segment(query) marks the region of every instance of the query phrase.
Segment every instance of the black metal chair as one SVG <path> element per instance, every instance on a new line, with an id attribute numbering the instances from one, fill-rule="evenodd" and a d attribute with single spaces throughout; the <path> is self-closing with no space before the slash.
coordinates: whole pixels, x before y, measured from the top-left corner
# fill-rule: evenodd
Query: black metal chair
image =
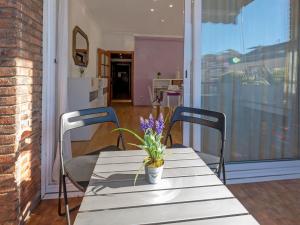
<path id="1" fill-rule="evenodd" d="M 60 134 L 59 138 L 60 160 L 60 172 L 59 187 L 58 214 L 61 216 L 66 216 L 67 221 L 68 225 L 70 225 L 70 212 L 78 208 L 79 206 L 70 209 L 68 204 L 68 200 L 66 182 L 67 177 L 79 190 L 84 192 L 86 189 L 93 172 L 96 163 L 98 158 L 99 152 L 104 151 L 108 151 L 121 150 L 119 146 L 121 142 L 122 147 L 125 151 L 125 146 L 123 136 L 121 130 L 119 133 L 116 146 L 112 145 L 98 150 L 91 154 L 75 157 L 71 157 L 73 158 L 65 161 L 64 154 L 64 135 L 69 131 L 74 129 L 96 124 L 109 122 L 114 123 L 117 128 L 120 127 L 118 119 L 115 112 L 113 108 L 109 107 L 102 107 L 98 108 L 87 109 L 65 113 L 61 115 L 60 122 Z M 64 204 L 65 206 L 65 212 L 62 212 L 61 201 L 61 195 L 63 191 Z"/>
<path id="2" fill-rule="evenodd" d="M 197 153 L 206 164 L 211 168 L 213 172 L 217 174 L 220 179 L 222 169 L 224 185 L 226 182 L 225 166 L 224 157 L 224 150 L 223 152 L 225 141 L 226 123 L 226 119 L 225 114 L 218 112 L 201 109 L 185 107 L 179 106 L 181 107 L 177 107 L 172 117 L 167 131 L 164 143 L 166 146 L 169 138 L 172 149 L 173 148 L 182 148 L 187 146 L 180 144 L 173 144 L 173 142 L 171 134 L 171 130 L 174 124 L 179 121 L 197 124 L 218 130 L 221 134 L 221 148 L 218 156 L 201 152 Z"/>

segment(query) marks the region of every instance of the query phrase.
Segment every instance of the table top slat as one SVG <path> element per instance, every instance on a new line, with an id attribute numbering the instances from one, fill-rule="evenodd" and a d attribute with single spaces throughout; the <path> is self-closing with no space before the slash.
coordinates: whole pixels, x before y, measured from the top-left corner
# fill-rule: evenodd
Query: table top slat
<path id="1" fill-rule="evenodd" d="M 100 157 L 125 157 L 142 156 L 146 156 L 147 154 L 145 151 L 141 150 L 128 150 L 124 151 L 104 151 L 100 153 Z M 171 149 L 166 149 L 166 153 L 169 154 L 184 154 L 193 152 L 195 151 L 191 148 L 175 148 Z"/>
<path id="2" fill-rule="evenodd" d="M 258 222 L 250 215 L 244 215 L 240 216 L 224 217 L 222 218 L 210 219 L 191 221 L 174 223 L 169 223 L 164 225 L 168 225 L 211 225 L 258 225 Z M 165 224 L 160 224 L 163 225 Z"/>
<path id="3" fill-rule="evenodd" d="M 82 203 L 82 207 L 80 208 L 80 212 L 95 210 L 103 210 L 108 209 L 129 207 L 142 206 L 147 206 L 161 204 L 176 203 L 194 201 L 212 200 L 216 199 L 225 198 L 232 198 L 234 197 L 230 191 L 224 186 L 214 186 L 210 187 L 200 187 L 180 189 L 162 190 L 158 191 L 138 192 L 134 192 L 128 193 L 118 194 L 91 196 L 87 196 L 83 199 Z"/>
<path id="4" fill-rule="evenodd" d="M 176 168 L 165 168 L 163 172 L 162 178 L 171 178 L 175 177 L 192 176 L 196 176 L 213 175 L 214 173 L 207 167 L 201 166 L 203 167 L 198 167 Z M 136 175 L 137 171 L 123 171 L 118 173 L 112 172 L 105 172 L 95 173 L 92 175 L 92 179 L 97 179 L 97 183 L 104 182 L 118 181 L 131 180 L 133 181 Z M 138 177 L 139 180 L 144 179 L 145 179 L 144 168 L 142 168 Z"/>
<path id="5" fill-rule="evenodd" d="M 147 155 L 134 155 L 136 156 L 126 157 L 99 157 L 99 159 L 97 163 L 97 165 L 111 164 L 124 163 L 140 163 L 143 161 L 146 156 Z M 181 154 L 174 154 L 172 153 L 168 155 L 166 155 L 166 161 L 179 160 L 194 160 L 199 159 L 199 156 L 193 152 L 189 152 L 191 153 Z"/>
<path id="6" fill-rule="evenodd" d="M 129 171 L 133 170 L 138 171 L 141 166 L 142 166 L 142 162 L 134 162 L 136 163 L 131 163 L 113 164 L 115 163 L 100 165 L 102 164 L 96 164 L 96 166 L 94 170 L 95 173 L 104 172 L 114 172 L 125 171 Z M 191 167 L 206 166 L 206 165 L 202 160 L 198 159 L 193 159 L 195 160 L 184 160 L 170 161 L 166 160 L 164 164 L 164 168 L 172 168 Z"/>
<path id="7" fill-rule="evenodd" d="M 166 205 L 150 206 L 121 209 L 113 210 L 91 211 L 90 212 L 78 213 L 75 223 L 75 225 L 99 225 L 99 223 L 107 225 L 135 225 L 157 223 L 157 224 L 175 221 L 180 221 L 196 219 L 200 219 L 243 214 L 247 214 L 247 211 L 237 199 L 225 199 L 223 200 L 217 200 L 196 202 L 172 204 Z"/>
<path id="8" fill-rule="evenodd" d="M 127 181 L 128 180 L 122 181 L 104 182 L 100 182 L 100 183 L 96 180 L 91 179 L 90 184 L 87 189 L 85 195 L 109 194 L 115 193 L 134 192 L 146 191 L 155 190 L 162 190 L 180 188 L 199 187 L 203 186 L 222 185 L 222 182 L 214 175 L 209 175 L 205 176 L 200 176 L 184 177 L 168 178 L 162 179 L 159 183 L 154 185 L 150 185 L 144 180 L 139 180 L 136 182 L 136 186 L 133 186 L 133 180 Z"/>

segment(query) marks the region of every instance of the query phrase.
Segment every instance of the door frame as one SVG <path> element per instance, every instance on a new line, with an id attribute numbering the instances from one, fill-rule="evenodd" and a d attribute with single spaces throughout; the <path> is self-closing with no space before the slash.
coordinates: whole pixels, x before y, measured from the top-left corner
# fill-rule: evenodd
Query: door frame
<path id="1" fill-rule="evenodd" d="M 52 170 L 56 149 L 56 98 L 56 79 L 57 75 L 56 72 L 57 63 L 56 65 L 57 49 L 57 34 L 58 0 L 44 0 L 43 3 L 43 64 L 42 91 L 42 117 L 41 148 L 41 199 L 57 198 L 58 188 L 58 184 L 54 183 L 52 179 Z M 68 183 L 67 186 L 70 197 L 82 196 L 84 194 L 78 191 L 72 184 Z M 69 0 L 59 0 L 62 1 L 66 1 L 66 4 L 69 4 Z M 68 30 L 68 26 L 64 29 Z"/>
<path id="2" fill-rule="evenodd" d="M 109 55 L 110 61 L 111 59 L 111 54 L 130 54 L 132 56 L 131 71 L 130 81 L 131 83 L 131 97 L 130 101 L 132 105 L 134 102 L 134 74 L 135 63 L 134 65 L 135 60 L 135 56 L 134 51 L 125 51 L 111 50 L 107 50 L 110 56 Z M 112 101 L 112 92 L 113 90 L 111 82 L 112 81 L 111 72 L 111 70 L 109 74 L 110 76 L 109 80 L 108 78 L 109 86 L 109 95 L 107 96 L 110 96 L 109 102 L 111 103 Z M 110 62 L 110 71 L 111 69 L 111 61 Z"/>
<path id="3" fill-rule="evenodd" d="M 185 4 L 184 39 L 184 72 L 183 70 L 184 78 L 184 106 L 188 107 L 201 108 L 201 97 L 193 97 L 196 96 L 201 96 L 201 76 L 201 40 L 201 30 L 202 16 L 201 12 L 202 6 L 202 1 L 185 0 Z M 199 125 L 191 125 L 184 122 L 183 129 L 183 141 L 184 145 L 188 146 L 192 146 L 196 151 L 201 151 L 200 147 L 201 143 L 200 134 L 201 130 Z"/>
<path id="4" fill-rule="evenodd" d="M 41 199 L 49 192 L 49 187 L 51 183 L 52 171 L 52 167 L 54 160 L 55 138 L 55 123 L 56 111 L 54 106 L 56 101 L 54 93 L 55 93 L 55 88 L 56 66 L 55 62 L 56 54 L 56 30 L 57 14 L 56 10 L 57 6 L 56 1 L 44 0 L 43 3 L 43 77 L 42 84 L 43 82 L 42 95 L 42 124 L 41 147 Z"/>
<path id="5" fill-rule="evenodd" d="M 43 0 L 43 62 L 42 114 L 41 157 L 41 199 L 53 198 L 57 198 L 58 185 L 52 182 L 52 166 L 54 161 L 55 145 L 55 127 L 56 111 L 54 106 L 56 101 L 55 97 L 56 85 L 55 81 L 56 75 L 56 47 L 57 1 L 53 0 Z M 300 165 L 300 160 L 293 160 L 289 161 L 285 161 L 255 162 L 246 162 L 231 164 L 227 165 L 229 182 L 227 183 L 239 183 L 263 181 L 269 180 L 290 179 L 300 179 L 299 169 Z M 192 2 L 196 2 L 198 7 L 201 1 L 185 0 L 185 18 L 184 71 L 184 105 L 193 107 L 192 100 L 196 102 L 196 99 L 192 99 L 193 89 L 197 87 L 195 78 L 201 81 L 201 75 L 193 76 L 194 70 L 194 66 L 192 52 L 192 44 L 191 40 L 195 40 L 195 37 L 199 38 L 199 33 L 197 36 L 193 30 L 193 21 L 199 19 L 200 14 L 194 15 L 193 9 L 195 10 Z M 69 196 L 80 196 L 83 194 L 70 185 L 68 189 L 70 192 Z M 188 126 L 184 126 L 184 141 L 188 143 L 191 129 Z M 274 171 L 272 176 L 269 171 L 276 169 L 290 169 L 286 173 L 279 176 Z M 258 167 L 261 172 L 257 177 Z M 239 178 L 236 177 L 237 172 L 239 172 Z M 133 89 L 134 81 L 131 85 Z"/>
<path id="6" fill-rule="evenodd" d="M 183 100 L 183 105 L 186 107 L 191 107 L 191 99 L 192 95 L 190 90 L 192 85 L 191 80 L 192 75 L 192 0 L 185 0 L 184 9 L 184 43 L 184 58 L 183 56 L 184 61 L 182 74 L 184 75 L 183 77 L 184 81 L 183 83 L 184 87 Z M 191 146 L 191 142 L 192 140 L 190 135 L 191 131 L 191 127 L 189 123 L 183 123 L 183 144 L 186 146 Z"/>
<path id="7" fill-rule="evenodd" d="M 97 76 L 99 79 L 104 78 L 108 79 L 107 80 L 107 88 L 106 86 L 107 92 L 106 90 L 107 96 L 107 105 L 109 106 L 111 105 L 110 96 L 110 82 L 111 66 L 110 53 L 107 51 L 101 48 L 97 48 Z M 108 63 L 104 66 L 108 68 L 108 73 L 107 71 L 106 76 L 102 76 L 102 66 L 104 65 L 102 62 L 102 54 L 104 54 L 107 58 L 108 56 Z"/>

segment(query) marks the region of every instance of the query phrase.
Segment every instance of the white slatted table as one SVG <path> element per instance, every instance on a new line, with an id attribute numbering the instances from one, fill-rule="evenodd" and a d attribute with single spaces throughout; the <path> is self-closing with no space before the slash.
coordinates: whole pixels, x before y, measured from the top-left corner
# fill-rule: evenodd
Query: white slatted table
<path id="1" fill-rule="evenodd" d="M 145 152 L 140 150 L 134 151 L 102 152 L 99 157 L 91 179 L 75 221 L 75 225 L 138 225 L 155 224 L 202 225 L 206 224 L 215 225 L 219 224 L 226 225 L 258 225 L 256 221 L 247 211 L 243 206 L 211 171 L 192 149 L 187 148 L 183 149 L 168 149 L 165 164 L 162 181 L 155 185 L 146 183 L 143 170 L 135 186 L 133 186 L 134 178 L 137 171 L 141 166 L 141 163 L 145 156 Z"/>

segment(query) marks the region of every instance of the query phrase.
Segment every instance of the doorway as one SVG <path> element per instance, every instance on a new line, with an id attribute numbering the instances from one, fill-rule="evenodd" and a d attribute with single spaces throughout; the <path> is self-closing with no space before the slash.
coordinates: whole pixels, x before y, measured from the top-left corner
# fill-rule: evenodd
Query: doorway
<path id="1" fill-rule="evenodd" d="M 113 102 L 132 102 L 133 78 L 133 52 L 117 52 L 115 51 L 110 53 L 111 63 L 111 77 L 110 81 L 111 89 L 110 88 L 111 92 L 110 94 L 112 103 Z"/>
<path id="2" fill-rule="evenodd" d="M 166 26 L 164 22 L 157 17 L 140 17 L 140 12 L 149 9 L 148 4 L 142 4 L 143 8 L 135 7 L 129 7 L 127 12 L 123 12 L 127 15 L 131 15 L 132 21 L 122 24 L 122 30 L 126 31 L 126 35 L 117 31 L 121 28 L 117 26 L 110 26 L 113 30 L 100 36 L 101 41 L 100 44 L 95 40 L 97 36 L 94 32 L 92 25 L 97 25 L 96 21 L 110 21 L 107 14 L 103 19 L 98 18 L 95 22 L 92 17 L 78 16 L 83 6 L 90 11 L 94 9 L 106 11 L 104 9 L 106 5 L 97 2 L 74 0 L 71 5 L 66 1 L 60 1 L 44 0 L 44 20 L 43 33 L 44 37 L 43 56 L 44 65 L 43 74 L 43 108 L 42 161 L 42 194 L 43 198 L 57 197 L 58 186 L 52 179 L 53 167 L 56 150 L 56 137 L 57 130 L 53 125 L 56 120 L 56 110 L 57 100 L 53 94 L 59 90 L 64 91 L 64 97 L 68 95 L 68 87 L 65 82 L 60 82 L 59 86 L 56 85 L 56 79 L 62 80 L 68 82 L 69 75 L 79 80 L 79 69 L 71 71 L 69 66 L 72 62 L 69 57 L 70 53 L 68 50 L 69 43 L 64 44 L 57 39 L 56 31 L 58 24 L 61 31 L 66 31 L 66 36 L 64 32 L 59 32 L 60 40 L 69 41 L 65 37 L 70 35 L 70 27 L 71 21 L 76 22 L 85 30 L 90 38 L 91 46 L 95 46 L 105 49 L 116 49 L 117 51 L 105 51 L 105 61 L 102 70 L 98 70 L 98 78 L 103 78 L 102 83 L 105 80 L 107 87 L 103 89 L 103 93 L 107 94 L 108 99 L 118 100 L 112 97 L 114 86 L 111 81 L 112 80 L 110 64 L 110 54 L 122 54 L 122 58 L 113 56 L 113 61 L 126 62 L 125 60 L 130 61 L 130 75 L 128 81 L 130 95 L 125 96 L 123 100 L 118 101 L 133 102 L 135 98 L 135 93 L 134 88 L 135 84 L 134 79 L 136 73 L 134 68 L 137 63 L 135 59 L 134 34 L 139 34 L 147 36 L 172 37 L 182 36 L 182 20 L 183 12 L 182 1 L 179 0 L 178 7 L 173 7 L 170 17 L 170 21 L 174 22 L 179 21 L 177 26 Z M 136 115 L 148 116 L 148 113 L 152 111 L 152 106 L 136 107 L 141 110 L 136 112 L 134 106 L 123 107 L 130 104 L 118 104 L 121 106 L 115 109 L 120 109 L 120 115 Z M 97 76 L 97 71 L 92 72 L 97 65 L 97 57 L 91 55 L 89 65 L 85 71 L 85 79 Z M 61 70 L 61 73 L 56 73 L 57 64 L 53 60 L 58 55 L 68 63 L 60 63 L 60 65 L 67 65 Z M 132 31 L 132 23 L 139 20 L 143 20 L 143 22 L 139 21 Z M 125 125 L 131 129 L 136 129 L 136 123 L 132 122 L 133 126 Z M 161 1 L 168 7 L 161 7 L 169 11 L 168 2 Z M 76 187 L 70 195 L 78 195 Z M 58 43 L 67 48 L 57 48 Z M 177 69 L 169 71 L 170 76 Z M 127 117 L 125 116 L 124 124 L 127 124 Z M 90 51 L 93 55 L 97 50 L 92 47 L 95 51 Z M 141 27 L 141 23 L 150 25 Z M 110 10 L 115 9 L 107 4 Z M 104 15 L 104 13 L 96 13 L 96 15 Z M 104 106 L 110 105 L 109 100 Z M 118 46 L 118 39 L 122 40 Z M 148 98 L 147 91 L 144 98 Z M 132 55 L 127 59 L 127 54 Z M 126 51 L 119 51 L 119 49 L 123 49 Z M 159 21 L 159 26 L 156 22 L 154 21 Z M 132 117 L 133 121 L 137 117 Z M 149 4 L 153 3 L 149 0 Z M 132 113 L 128 113 L 130 109 Z M 95 139 L 99 139 L 97 135 Z M 166 72 L 165 76 L 169 75 Z"/>

